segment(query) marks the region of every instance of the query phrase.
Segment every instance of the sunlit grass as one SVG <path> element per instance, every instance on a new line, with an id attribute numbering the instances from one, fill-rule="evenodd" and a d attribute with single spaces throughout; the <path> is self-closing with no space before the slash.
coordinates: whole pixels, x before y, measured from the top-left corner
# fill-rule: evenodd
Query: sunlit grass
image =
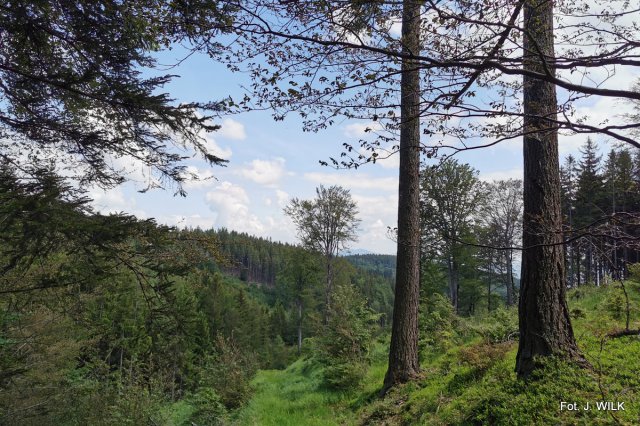
<path id="1" fill-rule="evenodd" d="M 519 380 L 514 371 L 517 342 L 489 345 L 467 333 L 454 344 L 440 350 L 434 349 L 422 356 L 423 379 L 395 388 L 384 399 L 378 396 L 387 365 L 388 338 L 376 341 L 371 353 L 372 362 L 359 388 L 347 394 L 332 392 L 322 387 L 322 367 L 308 359 L 300 359 L 284 371 L 260 371 L 254 381 L 255 393 L 249 404 L 237 414 L 235 421 L 240 425 L 308 425 L 395 424 L 462 425 L 494 424 L 517 425 L 573 425 L 640 424 L 640 338 L 632 336 L 601 341 L 608 331 L 624 328 L 625 322 L 619 311 L 621 288 L 612 286 L 599 288 L 586 286 L 568 293 L 569 307 L 573 317 L 574 331 L 580 348 L 593 368 L 583 369 L 556 359 L 546 361 L 542 370 L 530 381 Z M 625 402 L 625 411 L 611 412 L 593 409 L 576 411 L 560 410 L 560 401 L 576 402 L 580 406 L 602 401 Z M 639 328 L 640 289 L 637 283 L 627 282 L 631 303 L 631 328 Z M 486 319 L 469 319 L 480 323 Z"/>

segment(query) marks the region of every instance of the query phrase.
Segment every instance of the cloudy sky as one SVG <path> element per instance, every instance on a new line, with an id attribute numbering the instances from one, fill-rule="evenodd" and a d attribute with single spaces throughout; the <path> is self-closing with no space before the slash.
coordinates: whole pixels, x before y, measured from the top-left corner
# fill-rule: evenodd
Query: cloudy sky
<path id="1" fill-rule="evenodd" d="M 371 123 L 345 121 L 317 134 L 302 132 L 300 121 L 294 118 L 274 123 L 269 112 L 262 111 L 220 118 L 221 130 L 207 135 L 208 144 L 214 154 L 229 160 L 227 167 L 207 167 L 204 162 L 195 158 L 189 162 L 190 171 L 205 179 L 185 185 L 188 197 L 173 196 L 175 191 L 156 189 L 141 194 L 137 191 L 146 187 L 147 174 L 141 169 L 131 168 L 130 176 L 131 182 L 106 192 L 96 188 L 90 190 L 96 209 L 102 212 L 129 212 L 143 218 L 155 217 L 158 222 L 183 227 L 217 228 L 223 227 L 281 241 L 296 242 L 296 233 L 293 224 L 283 213 L 283 208 L 292 197 L 312 198 L 318 185 L 341 185 L 349 189 L 359 208 L 361 222 L 359 240 L 353 247 L 380 253 L 395 254 L 395 245 L 386 235 L 387 226 L 395 226 L 397 215 L 397 156 L 354 170 L 337 170 L 320 165 L 319 161 L 339 156 L 343 141 L 357 142 L 364 134 L 364 129 Z M 181 76 L 165 88 L 177 101 L 218 100 L 231 95 L 237 98 L 244 94 L 242 84 L 247 84 L 247 75 L 229 73 L 226 68 L 205 57 L 194 55 L 169 72 Z M 484 180 L 522 177 L 522 149 L 520 141 L 509 141 L 490 148 L 460 154 L 457 158 L 474 166 Z M 611 99 L 585 101 L 578 106 L 578 112 L 599 121 L 619 115 L 630 109 L 630 105 Z M 571 153 L 578 155 L 585 136 L 561 137 L 560 150 L 562 156 Z M 606 81 L 605 86 L 628 89 L 636 77 L 623 71 Z M 160 63 L 171 64 L 182 58 L 180 51 L 162 54 Z M 603 152 L 609 149 L 606 138 L 596 137 Z"/>

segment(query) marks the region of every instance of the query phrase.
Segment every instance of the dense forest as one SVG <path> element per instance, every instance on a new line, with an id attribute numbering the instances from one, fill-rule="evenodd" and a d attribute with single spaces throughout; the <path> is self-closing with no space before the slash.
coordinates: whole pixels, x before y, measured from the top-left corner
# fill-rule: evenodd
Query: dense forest
<path id="1" fill-rule="evenodd" d="M 0 5 L 0 425 L 203 425 L 396 424 L 459 425 L 640 424 L 640 230 L 640 86 L 638 82 L 638 6 L 623 0 L 593 1 L 507 0 L 495 2 L 406 0 L 397 2 L 359 1 L 20 1 Z M 175 227 L 142 215 L 99 212 L 95 195 L 134 182 L 141 198 L 156 190 L 172 190 L 175 196 L 216 177 L 193 164 L 240 173 L 211 138 L 229 115 L 263 111 L 277 123 L 294 116 L 303 132 L 319 133 L 343 123 L 364 125 L 361 138 L 336 144 L 341 154 L 318 162 L 330 168 L 347 169 L 361 180 L 371 179 L 358 169 L 397 157 L 397 223 L 379 224 L 396 246 L 395 254 L 348 254 L 364 233 L 360 199 L 345 186 L 319 181 L 311 199 L 276 192 L 281 215 L 296 240 L 287 244 L 231 226 Z M 186 101 L 168 89 L 179 76 L 172 71 L 193 56 L 247 79 L 240 97 Z M 460 159 L 470 152 L 487 156 L 498 144 L 522 141 L 522 179 L 483 180 L 478 169 Z M 559 155 L 570 139 L 582 138 L 579 155 Z M 229 196 L 222 184 L 207 194 L 209 200 Z M 161 59 L 169 51 L 182 56 L 170 66 Z M 247 213 L 248 202 L 227 215 Z"/>

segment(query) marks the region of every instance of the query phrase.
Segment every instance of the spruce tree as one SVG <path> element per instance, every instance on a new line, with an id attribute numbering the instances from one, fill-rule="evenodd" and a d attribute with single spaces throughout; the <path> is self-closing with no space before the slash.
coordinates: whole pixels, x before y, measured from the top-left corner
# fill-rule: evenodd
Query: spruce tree
<path id="1" fill-rule="evenodd" d="M 601 157 L 598 153 L 597 144 L 589 137 L 585 142 L 581 150 L 582 157 L 578 166 L 578 180 L 576 192 L 576 205 L 575 226 L 582 229 L 587 230 L 604 216 L 603 206 L 604 200 L 604 185 L 603 178 L 600 172 L 601 168 Z M 599 276 L 596 271 L 597 263 L 595 256 L 597 242 L 591 235 L 587 235 L 580 239 L 581 249 L 584 254 L 583 270 L 585 283 L 591 283 L 599 280 Z"/>

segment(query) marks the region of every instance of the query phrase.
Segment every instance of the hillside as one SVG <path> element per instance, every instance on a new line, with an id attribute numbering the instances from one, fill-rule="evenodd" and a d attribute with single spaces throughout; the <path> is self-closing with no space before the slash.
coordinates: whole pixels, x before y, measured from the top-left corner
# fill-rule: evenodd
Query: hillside
<path id="1" fill-rule="evenodd" d="M 388 278 L 395 279 L 396 261 L 396 255 L 365 254 L 354 254 L 345 256 L 344 258 L 357 267 L 361 268 L 366 271 L 378 274 Z"/>
<path id="2" fill-rule="evenodd" d="M 513 370 L 517 346 L 513 338 L 517 329 L 516 310 L 498 310 L 491 317 L 463 319 L 453 315 L 448 306 L 436 301 L 429 313 L 423 317 L 423 335 L 433 337 L 421 339 L 423 379 L 394 389 L 382 399 L 377 396 L 386 367 L 387 335 L 379 336 L 371 352 L 371 365 L 359 389 L 346 393 L 332 392 L 322 386 L 322 367 L 310 353 L 282 371 L 259 371 L 253 382 L 255 394 L 244 409 L 234 418 L 237 425 L 351 424 L 390 425 L 406 424 L 451 425 L 507 424 L 512 425 L 637 424 L 640 419 L 640 357 L 640 339 L 636 336 L 616 338 L 604 338 L 607 333 L 624 327 L 624 298 L 620 288 L 613 286 L 596 288 L 590 286 L 569 291 L 569 302 L 578 342 L 591 367 L 585 370 L 554 360 L 548 361 L 540 373 L 527 382 L 517 380 Z M 640 325 L 637 308 L 640 304 L 640 284 L 629 281 L 626 286 L 631 298 L 632 328 Z M 598 410 L 596 404 L 601 401 L 624 403 L 624 411 Z M 585 407 L 589 402 L 589 410 L 572 411 L 559 408 L 562 401 Z M 454 324 L 453 330 L 448 330 L 445 324 Z"/>

